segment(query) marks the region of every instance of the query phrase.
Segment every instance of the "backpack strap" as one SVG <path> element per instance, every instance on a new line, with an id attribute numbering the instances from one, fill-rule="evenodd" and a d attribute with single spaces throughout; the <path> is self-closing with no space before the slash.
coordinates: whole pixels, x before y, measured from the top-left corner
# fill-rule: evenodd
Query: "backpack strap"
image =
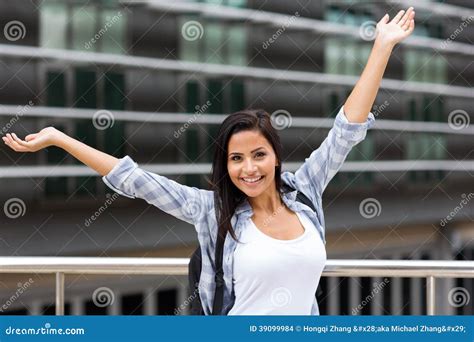
<path id="1" fill-rule="evenodd" d="M 315 212 L 316 212 L 315 208 L 312 202 L 308 198 L 305 194 L 300 191 L 297 191 L 297 193 L 296 200 L 300 202 L 301 202 L 309 207 Z M 283 188 L 284 188 L 287 190 L 294 191 L 295 189 L 289 185 L 284 183 L 283 184 Z"/>
<path id="2" fill-rule="evenodd" d="M 212 315 L 221 315 L 222 310 L 223 306 L 224 288 L 224 283 L 223 260 L 223 253 L 224 247 L 225 237 L 218 233 L 216 244 L 215 257 L 215 267 L 216 271 L 215 278 L 215 289 L 213 305 Z"/>

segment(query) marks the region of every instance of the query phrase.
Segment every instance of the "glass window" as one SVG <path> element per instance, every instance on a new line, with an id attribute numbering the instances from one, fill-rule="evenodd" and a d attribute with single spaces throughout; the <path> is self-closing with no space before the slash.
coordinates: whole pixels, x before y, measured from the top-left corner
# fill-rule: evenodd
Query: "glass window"
<path id="1" fill-rule="evenodd" d="M 53 107 L 66 107 L 65 78 L 64 74 L 57 72 L 48 72 L 46 79 L 47 79 L 46 92 L 46 105 Z M 62 196 L 67 195 L 67 177 L 47 177 L 45 183 L 45 194 L 47 197 Z M 46 149 L 47 156 L 46 158 L 48 164 L 57 165 L 64 162 L 68 154 L 63 150 L 53 146 Z M 58 125 L 54 125 L 57 129 L 64 131 L 65 127 Z"/>
<path id="2" fill-rule="evenodd" d="M 325 72 L 332 74 L 339 74 L 343 73 L 344 62 L 342 62 L 343 58 L 344 48 L 340 38 L 326 38 L 324 54 L 325 54 Z"/>
<path id="3" fill-rule="evenodd" d="M 106 72 L 104 76 L 104 108 L 112 110 L 124 110 L 126 101 L 125 94 L 125 78 L 123 74 L 111 72 Z M 112 126 L 104 130 L 104 151 L 109 154 L 116 156 L 120 158 L 125 154 L 124 141 L 125 129 L 123 121 L 114 121 Z"/>
<path id="4" fill-rule="evenodd" d="M 141 294 L 129 294 L 131 295 L 126 295 L 122 296 L 121 301 L 122 315 L 143 315 L 143 310 L 144 296 Z"/>
<path id="5" fill-rule="evenodd" d="M 225 60 L 224 37 L 225 30 L 221 23 L 213 22 L 209 22 L 205 24 L 203 40 L 204 39 L 205 44 L 204 55 L 204 62 L 214 64 L 223 64 Z"/>
<path id="6" fill-rule="evenodd" d="M 72 9 L 71 26 L 72 24 L 72 49 L 78 50 L 93 51 L 97 51 L 97 43 L 88 45 L 97 32 L 97 12 L 95 6 L 77 6 Z"/>
<path id="7" fill-rule="evenodd" d="M 82 108 L 97 108 L 96 81 L 96 75 L 94 71 L 92 71 L 77 69 L 75 75 L 75 107 Z M 97 131 L 93 124 L 93 120 L 76 120 L 75 135 L 79 140 L 93 147 L 97 147 Z M 96 193 L 96 177 L 76 177 L 76 188 L 77 194 L 82 195 L 92 194 Z M 81 164 L 79 161 L 75 160 L 75 164 Z"/>
<path id="8" fill-rule="evenodd" d="M 175 314 L 175 310 L 177 307 L 177 290 L 175 289 L 172 289 L 168 290 L 158 291 L 157 301 L 158 311 L 158 315 L 173 315 Z"/>
<path id="9" fill-rule="evenodd" d="M 231 25 L 227 30 L 228 38 L 225 43 L 227 47 L 227 64 L 247 66 L 246 44 L 246 40 L 247 34 L 245 25 L 239 25 Z"/>
<path id="10" fill-rule="evenodd" d="M 214 114 L 221 114 L 224 112 L 223 101 L 223 82 L 220 80 L 208 80 L 207 99 L 210 101 L 211 105 L 209 108 L 209 113 Z M 214 125 L 210 125 L 208 131 L 209 137 L 208 141 L 210 146 L 214 146 L 214 141 L 217 136 L 218 130 L 218 126 Z M 214 148 L 209 148 L 207 151 L 207 157 L 210 162 L 213 157 Z"/>
<path id="11" fill-rule="evenodd" d="M 196 21 L 200 23 L 202 21 L 199 17 L 184 16 L 179 19 L 179 33 L 180 31 L 179 39 L 179 53 L 180 59 L 189 61 L 193 61 L 197 62 L 200 61 L 200 53 L 202 41 L 207 32 L 203 32 L 203 37 L 199 38 L 201 39 L 191 40 L 185 39 L 182 31 L 186 24 L 191 21 Z M 199 28 L 197 25 L 198 31 L 194 32 L 189 32 L 190 37 L 195 37 L 190 33 L 195 34 L 199 34 Z"/>
<path id="12" fill-rule="evenodd" d="M 50 48 L 67 49 L 66 38 L 68 21 L 67 4 L 41 2 L 40 11 L 40 46 Z"/>
<path id="13" fill-rule="evenodd" d="M 247 4 L 247 1 L 245 0 L 227 0 L 228 2 L 228 6 L 241 8 L 245 8 Z"/>
<path id="14" fill-rule="evenodd" d="M 100 37 L 101 52 L 122 54 L 126 53 L 125 39 L 126 23 L 126 18 L 124 13 L 118 9 L 103 9 L 100 15 L 101 19 L 99 32 L 98 33 Z"/>
<path id="15" fill-rule="evenodd" d="M 194 161 L 198 158 L 200 149 L 199 138 L 199 133 L 198 128 L 193 127 L 189 127 L 186 131 L 186 154 L 190 159 Z M 188 113 L 192 113 L 196 112 L 196 108 L 200 105 L 199 86 L 198 81 L 189 81 L 186 85 L 186 110 Z M 186 174 L 185 179 L 186 185 L 200 187 L 200 182 L 201 176 L 197 174 Z"/>
<path id="16" fill-rule="evenodd" d="M 236 112 L 245 108 L 245 102 L 244 85 L 243 81 L 239 80 L 235 80 L 231 82 L 230 87 L 231 92 L 230 97 L 230 112 Z"/>
<path id="17" fill-rule="evenodd" d="M 419 57 L 418 51 L 407 49 L 405 51 L 405 55 L 404 72 L 405 76 L 403 77 L 407 80 L 414 81 L 420 81 L 422 77 L 421 76 L 420 63 L 419 65 L 420 59 L 420 55 Z"/>

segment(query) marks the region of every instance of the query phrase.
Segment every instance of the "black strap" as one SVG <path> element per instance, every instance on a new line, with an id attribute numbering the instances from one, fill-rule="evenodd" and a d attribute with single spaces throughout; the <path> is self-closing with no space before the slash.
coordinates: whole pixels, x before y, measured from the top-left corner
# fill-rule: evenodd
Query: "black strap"
<path id="1" fill-rule="evenodd" d="M 212 315 L 219 315 L 222 313 L 224 292 L 224 283 L 223 260 L 223 253 L 224 247 L 225 237 L 218 233 L 216 244 L 215 257 L 215 267 L 216 271 L 215 278 L 215 289 L 213 305 Z M 297 193 L 296 200 L 303 203 L 309 207 L 314 211 L 316 211 L 312 203 L 302 192 L 298 191 Z M 292 191 L 296 190 L 287 184 L 283 184 L 283 187 Z"/>
<path id="2" fill-rule="evenodd" d="M 223 307 L 224 285 L 223 259 L 223 254 L 225 238 L 222 234 L 218 234 L 217 238 L 215 254 L 215 267 L 216 271 L 215 276 L 215 289 L 213 306 L 212 315 L 220 315 Z"/>
<path id="3" fill-rule="evenodd" d="M 296 200 L 300 202 L 301 202 L 309 207 L 315 212 L 316 212 L 315 208 L 312 202 L 308 198 L 305 194 L 300 191 L 297 191 L 297 193 Z M 286 184 L 283 184 L 283 188 L 290 191 L 294 191 L 296 189 L 294 189 L 290 186 Z"/>

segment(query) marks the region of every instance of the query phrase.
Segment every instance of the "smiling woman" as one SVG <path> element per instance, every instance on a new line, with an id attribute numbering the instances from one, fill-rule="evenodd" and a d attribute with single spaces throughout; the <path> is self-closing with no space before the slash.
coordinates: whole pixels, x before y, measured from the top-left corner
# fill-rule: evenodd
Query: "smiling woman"
<path id="1" fill-rule="evenodd" d="M 197 232 L 202 258 L 198 291 L 203 314 L 319 315 L 315 294 L 326 259 L 324 217 L 322 206 L 322 195 L 329 182 L 339 170 L 352 148 L 366 137 L 367 131 L 374 123 L 374 116 L 370 111 L 378 91 L 383 74 L 394 46 L 412 33 L 414 28 L 414 9 L 410 8 L 406 11 L 400 11 L 390 22 L 387 14 L 378 22 L 376 39 L 364 71 L 344 105 L 336 116 L 333 126 L 323 142 L 294 173 L 282 171 L 282 148 L 278 134 L 269 114 L 263 110 L 243 110 L 227 116 L 220 126 L 214 146 L 214 156 L 209 190 L 186 186 L 160 175 L 143 170 L 129 156 L 119 159 L 95 149 L 51 127 L 29 135 L 23 140 L 10 132 L 2 140 L 17 152 L 34 152 L 52 145 L 60 147 L 103 176 L 103 181 L 118 194 L 131 198 L 140 198 L 169 214 L 194 226 Z M 301 193 L 309 201 L 297 201 Z M 222 290 L 222 296 L 214 295 Z"/>

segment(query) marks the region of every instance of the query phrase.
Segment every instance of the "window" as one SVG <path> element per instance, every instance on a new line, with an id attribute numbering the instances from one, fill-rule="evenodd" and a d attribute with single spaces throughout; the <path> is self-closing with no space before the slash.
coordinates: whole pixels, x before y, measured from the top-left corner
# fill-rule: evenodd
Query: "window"
<path id="1" fill-rule="evenodd" d="M 123 74 L 111 72 L 106 72 L 103 79 L 104 93 L 104 108 L 112 110 L 125 110 L 125 78 Z M 123 121 L 114 121 L 113 125 L 103 131 L 104 137 L 104 151 L 109 154 L 119 157 L 121 157 L 125 154 L 124 141 L 125 129 Z"/>
<path id="2" fill-rule="evenodd" d="M 199 127 L 191 126 L 187 128 L 185 135 L 186 143 L 186 154 L 193 162 L 197 159 L 201 150 L 199 138 Z M 186 85 L 186 111 L 189 113 L 194 113 L 200 104 L 200 98 L 199 85 L 197 81 L 189 81 Z M 186 174 L 185 179 L 186 185 L 191 186 L 200 187 L 200 181 L 201 177 L 197 174 Z"/>
<path id="3" fill-rule="evenodd" d="M 238 80 L 233 80 L 230 85 L 230 111 L 231 113 L 236 112 L 245 108 L 245 91 L 244 84 L 242 81 Z"/>
<path id="4" fill-rule="evenodd" d="M 77 68 L 75 75 L 75 106 L 79 108 L 97 108 L 96 72 Z M 75 135 L 77 139 L 93 147 L 97 147 L 97 130 L 94 126 L 92 120 L 84 119 L 76 121 Z M 96 177 L 77 177 L 75 180 L 75 189 L 77 195 L 86 195 L 95 194 L 97 191 Z M 75 158 L 75 163 L 79 165 L 83 164 Z"/>
<path id="5" fill-rule="evenodd" d="M 93 301 L 94 300 L 90 300 L 86 302 L 85 303 L 85 315 L 107 315 L 108 313 L 108 307 L 106 306 L 100 307 L 96 305 Z"/>
<path id="6" fill-rule="evenodd" d="M 143 310 L 144 296 L 140 293 L 138 294 L 123 295 L 121 299 L 122 315 L 143 315 Z"/>
<path id="7" fill-rule="evenodd" d="M 188 24 L 193 21 L 197 21 L 201 26 L 189 24 L 191 28 L 193 25 L 194 31 L 190 30 L 190 36 L 194 39 L 186 39 L 184 35 L 180 34 L 179 49 L 179 53 L 180 59 L 191 61 L 201 62 L 215 64 L 247 65 L 247 35 L 246 26 L 241 23 L 224 23 L 194 16 L 184 16 L 179 19 L 180 31 Z M 199 35 L 203 36 L 195 40 L 191 33 Z"/>
<path id="8" fill-rule="evenodd" d="M 226 59 L 225 52 L 225 47 L 224 43 L 225 35 L 224 25 L 219 22 L 207 22 L 204 26 L 204 34 L 203 38 L 204 42 L 204 57 L 203 62 L 207 63 L 216 64 L 224 64 Z"/>
<path id="9" fill-rule="evenodd" d="M 47 73 L 46 102 L 46 106 L 57 107 L 66 107 L 65 75 L 63 73 L 51 71 Z M 47 177 L 45 183 L 45 193 L 48 197 L 63 196 L 67 194 L 67 177 Z M 58 147 L 52 146 L 46 149 L 47 157 L 47 163 L 53 165 L 57 165 L 63 162 L 67 158 L 67 153 Z M 66 127 L 58 125 L 55 125 L 57 129 L 64 131 Z"/>
<path id="10" fill-rule="evenodd" d="M 93 51 L 122 54 L 126 52 L 125 31 L 126 33 L 126 17 L 124 12 L 117 7 L 116 2 L 107 0 L 96 4 L 77 3 L 41 2 L 40 27 L 40 46 L 49 48 L 68 49 L 72 49 L 86 51 Z"/>
<path id="11" fill-rule="evenodd" d="M 207 98 L 212 105 L 209 108 L 209 113 L 214 114 L 218 114 L 223 113 L 224 106 L 223 99 L 223 81 L 219 80 L 208 80 Z M 209 135 L 208 142 L 210 146 L 214 146 L 214 142 L 217 136 L 218 130 L 218 126 L 214 125 L 209 126 Z M 208 156 L 208 160 L 211 161 L 213 157 L 214 148 L 209 148 L 207 151 Z"/>
<path id="12" fill-rule="evenodd" d="M 406 158 L 409 160 L 441 160 L 446 159 L 447 155 L 446 137 L 440 134 L 422 133 L 410 133 L 406 142 Z M 409 110 L 409 119 L 415 121 L 436 122 L 441 122 L 443 114 L 443 100 L 439 97 L 434 99 L 426 96 L 421 99 L 411 99 L 408 104 Z M 435 182 L 443 179 L 445 172 L 441 170 L 409 171 L 408 175 L 410 183 L 426 183 Z"/>
<path id="13" fill-rule="evenodd" d="M 40 21 L 40 46 L 50 48 L 66 49 L 67 47 L 66 37 L 69 18 L 67 5 L 63 3 L 45 2 L 41 2 Z"/>
<path id="14" fill-rule="evenodd" d="M 99 29 L 97 33 L 100 34 L 104 32 L 102 36 L 100 36 L 99 42 L 101 47 L 100 51 L 108 53 L 125 54 L 126 52 L 125 34 L 126 30 L 126 22 L 124 18 L 124 11 L 116 9 L 103 9 L 99 15 Z"/>
<path id="15" fill-rule="evenodd" d="M 158 291 L 157 302 L 158 300 L 158 315 L 174 315 L 175 310 L 177 306 L 177 290 L 175 289 L 172 289 L 168 290 Z"/>
<path id="16" fill-rule="evenodd" d="M 87 50 L 87 43 L 93 38 L 96 33 L 97 11 L 95 6 L 90 5 L 88 6 L 78 6 L 73 8 L 71 13 L 72 37 L 72 44 L 71 48 L 77 50 Z"/>
<path id="17" fill-rule="evenodd" d="M 405 62 L 404 65 L 404 77 L 406 80 L 419 82 L 440 83 L 448 83 L 447 64 L 445 57 L 441 55 L 437 55 L 427 51 L 423 51 L 406 48 L 404 55 Z"/>

